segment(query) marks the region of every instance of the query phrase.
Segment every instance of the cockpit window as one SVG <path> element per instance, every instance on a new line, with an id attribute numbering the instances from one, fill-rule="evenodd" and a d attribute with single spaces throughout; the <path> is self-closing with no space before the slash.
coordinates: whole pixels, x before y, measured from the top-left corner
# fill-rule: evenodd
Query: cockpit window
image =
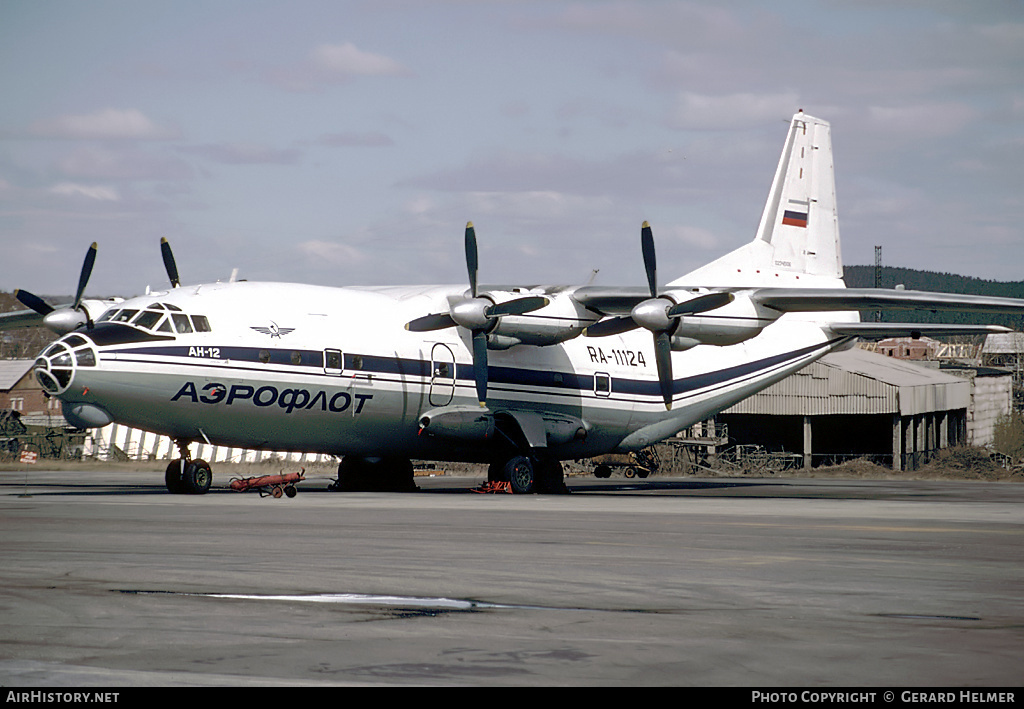
<path id="1" fill-rule="evenodd" d="M 146 310 L 139 314 L 132 322 L 136 326 L 147 329 L 156 329 L 155 327 L 164 316 L 164 313 L 152 310 Z"/>
<path id="2" fill-rule="evenodd" d="M 172 315 L 173 322 L 176 330 L 179 334 L 185 334 L 193 332 L 188 316 L 184 314 L 174 313 Z"/>
<path id="3" fill-rule="evenodd" d="M 155 332 L 187 334 L 195 332 L 205 333 L 212 331 L 208 318 L 202 315 L 187 315 L 177 306 L 167 303 L 151 303 L 143 310 L 110 308 L 96 322 L 108 322 L 128 323 L 139 328 Z"/>

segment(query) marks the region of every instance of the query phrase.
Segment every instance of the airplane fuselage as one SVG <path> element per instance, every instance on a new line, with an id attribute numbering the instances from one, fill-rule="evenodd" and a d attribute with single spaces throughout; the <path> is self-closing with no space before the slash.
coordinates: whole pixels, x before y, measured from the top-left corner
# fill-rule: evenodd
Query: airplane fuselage
<path id="1" fill-rule="evenodd" d="M 37 378 L 62 400 L 69 419 L 91 426 L 112 421 L 184 440 L 247 448 L 443 460 L 487 461 L 492 455 L 494 431 L 468 424 L 482 416 L 514 415 L 533 436 L 530 444 L 561 460 L 641 448 L 670 435 L 785 376 L 844 342 L 810 321 L 781 319 L 756 337 L 732 346 L 700 346 L 674 354 L 673 411 L 666 411 L 659 388 L 651 337 L 644 330 L 603 338 L 574 337 L 553 346 L 520 345 L 490 352 L 487 407 L 481 408 L 475 396 L 471 338 L 461 327 L 422 333 L 406 331 L 403 325 L 418 315 L 447 306 L 449 296 L 462 296 L 465 287 L 343 288 L 240 282 L 183 287 L 118 303 L 93 325 L 69 334 L 45 352 L 37 366 Z M 601 316 L 558 309 L 559 293 L 550 307 L 520 318 L 559 320 L 558 328 L 583 327 Z M 445 426 L 441 415 L 434 426 L 423 426 L 432 413 L 458 417 L 458 425 Z"/>

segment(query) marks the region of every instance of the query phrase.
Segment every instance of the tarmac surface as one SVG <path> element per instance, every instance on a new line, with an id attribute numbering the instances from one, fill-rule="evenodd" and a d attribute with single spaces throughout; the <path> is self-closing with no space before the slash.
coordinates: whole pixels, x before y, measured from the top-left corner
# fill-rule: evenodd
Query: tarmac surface
<path id="1" fill-rule="evenodd" d="M 569 496 L 474 494 L 479 478 L 417 478 L 417 493 L 330 493 L 325 478 L 307 478 L 291 500 L 230 491 L 222 474 L 210 494 L 198 497 L 167 494 L 160 472 L 30 470 L 0 473 L 0 683 L 7 687 L 339 685 L 865 687 L 1021 686 L 1024 651 L 1024 485 L 1011 483 L 776 479 L 569 478 Z"/>

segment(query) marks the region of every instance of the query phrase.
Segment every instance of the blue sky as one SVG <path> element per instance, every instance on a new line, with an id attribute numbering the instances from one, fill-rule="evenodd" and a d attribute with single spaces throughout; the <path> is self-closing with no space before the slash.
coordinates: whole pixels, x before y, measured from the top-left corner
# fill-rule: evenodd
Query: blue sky
<path id="1" fill-rule="evenodd" d="M 159 237 L 170 239 L 186 284 L 238 277 L 338 285 L 465 282 L 461 232 L 469 219 L 478 227 L 482 283 L 580 283 L 598 268 L 597 283 L 643 285 L 639 224 L 649 219 L 655 231 L 663 282 L 752 239 L 790 117 L 798 108 L 832 122 L 840 224 L 846 264 L 873 263 L 875 244 L 883 246 L 884 263 L 1003 280 L 1024 280 L 1024 3 L 946 0 L 778 2 L 611 2 L 412 0 L 262 2 L 258 0 L 0 0 L 0 289 L 52 294 L 72 292 L 89 242 L 100 243 L 90 294 L 132 294 L 167 284 L 159 254 Z"/>

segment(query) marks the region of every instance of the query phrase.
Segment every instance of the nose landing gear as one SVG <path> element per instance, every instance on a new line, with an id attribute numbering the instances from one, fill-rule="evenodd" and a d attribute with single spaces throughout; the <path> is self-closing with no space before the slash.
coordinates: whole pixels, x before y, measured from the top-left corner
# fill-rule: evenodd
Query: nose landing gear
<path id="1" fill-rule="evenodd" d="M 188 449 L 188 443 L 183 441 L 175 441 L 181 454 L 181 458 L 173 460 L 167 467 L 165 474 L 165 484 L 168 491 L 173 494 L 188 494 L 199 495 L 208 492 L 212 483 L 212 471 L 208 462 L 200 459 L 192 459 Z"/>

